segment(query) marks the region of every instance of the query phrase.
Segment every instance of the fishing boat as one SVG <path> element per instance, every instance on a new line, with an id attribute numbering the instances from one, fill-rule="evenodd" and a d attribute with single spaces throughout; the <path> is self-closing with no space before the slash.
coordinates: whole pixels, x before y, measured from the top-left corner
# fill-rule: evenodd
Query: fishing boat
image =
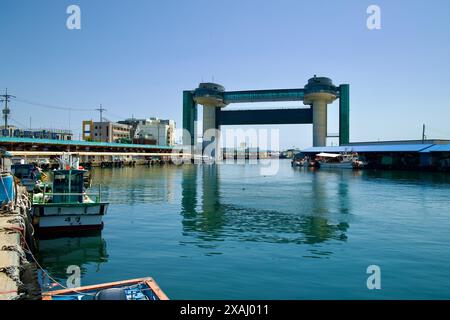
<path id="1" fill-rule="evenodd" d="M 320 168 L 330 168 L 353 169 L 358 169 L 364 167 L 364 163 L 358 159 L 358 155 L 355 153 L 331 154 L 333 153 L 320 153 L 316 155 L 316 161 Z"/>
<path id="2" fill-rule="evenodd" d="M 32 208 L 33 224 L 37 232 L 41 234 L 52 233 L 62 233 L 92 231 L 98 231 L 103 229 L 103 216 L 106 214 L 109 203 L 101 201 L 101 191 L 92 199 L 85 190 L 85 175 L 88 174 L 87 170 L 81 169 L 74 169 L 79 167 L 77 160 L 70 159 L 66 169 L 62 169 L 54 170 L 51 175 L 51 192 L 47 193 L 46 188 L 42 188 L 42 192 L 38 192 L 33 194 Z"/>
<path id="3" fill-rule="evenodd" d="M 295 155 L 292 160 L 291 163 L 292 167 L 313 167 L 314 165 L 313 161 L 310 158 L 310 157 L 302 153 L 298 153 L 300 154 Z"/>
<path id="4" fill-rule="evenodd" d="M 42 293 L 42 300 L 154 300 L 169 300 L 165 293 L 160 288 L 156 282 L 151 278 L 140 278 L 131 280 L 121 281 L 75 288 L 68 288 L 60 290 L 50 291 Z"/>

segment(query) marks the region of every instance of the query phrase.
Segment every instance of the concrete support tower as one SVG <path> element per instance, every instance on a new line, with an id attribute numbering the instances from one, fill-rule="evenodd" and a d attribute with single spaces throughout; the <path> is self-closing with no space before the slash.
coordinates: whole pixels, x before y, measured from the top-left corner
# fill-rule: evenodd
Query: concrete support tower
<path id="1" fill-rule="evenodd" d="M 327 130 L 327 105 L 337 99 L 337 89 L 333 84 L 331 79 L 324 77 L 317 77 L 315 76 L 307 81 L 309 82 L 305 87 L 304 105 L 312 105 L 313 119 L 313 146 L 315 147 L 326 146 Z"/>
<path id="2" fill-rule="evenodd" d="M 216 118 L 217 109 L 225 107 L 226 105 L 223 100 L 223 93 L 225 90 L 223 86 L 215 83 L 201 83 L 194 93 L 194 99 L 196 103 L 203 106 L 203 144 L 202 148 L 206 155 L 210 155 L 217 160 L 221 158 L 220 135 L 220 127 Z"/>

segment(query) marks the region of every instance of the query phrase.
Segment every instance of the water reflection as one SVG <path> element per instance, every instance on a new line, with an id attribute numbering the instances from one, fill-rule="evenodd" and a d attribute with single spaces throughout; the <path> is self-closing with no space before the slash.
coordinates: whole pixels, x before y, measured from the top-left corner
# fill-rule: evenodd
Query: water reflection
<path id="1" fill-rule="evenodd" d="M 415 184 L 415 185 L 420 184 L 429 186 L 430 185 L 437 185 L 435 186 L 443 185 L 447 188 L 450 183 L 450 175 L 440 172 L 432 172 L 410 171 L 387 171 L 369 170 L 364 172 L 365 178 L 370 179 L 375 182 L 380 181 L 384 183 L 395 184 L 400 184 L 404 183 Z"/>
<path id="2" fill-rule="evenodd" d="M 83 237 L 60 238 L 50 239 L 38 239 L 36 244 L 37 246 L 37 258 L 40 264 L 46 269 L 49 274 L 58 279 L 65 279 L 68 277 L 67 268 L 72 265 L 80 267 L 81 275 L 87 274 L 89 266 L 93 266 L 95 272 L 100 271 L 101 265 L 108 261 L 108 256 L 105 241 L 100 234 Z"/>
<path id="3" fill-rule="evenodd" d="M 286 189 L 284 195 L 282 190 L 275 192 L 270 187 L 270 180 L 261 180 L 261 184 L 244 185 L 244 180 L 240 183 L 230 182 L 220 176 L 221 166 L 191 166 L 183 167 L 181 202 L 182 206 L 182 214 L 183 235 L 187 237 L 184 243 L 193 243 L 200 247 L 216 248 L 220 245 L 220 241 L 229 241 L 306 244 L 312 246 L 332 240 L 341 241 L 347 241 L 348 220 L 351 210 L 349 197 L 350 193 L 348 179 L 356 178 L 342 173 L 305 172 L 295 183 L 299 183 L 299 187 Z M 330 254 L 316 247 L 311 249 L 311 255 L 316 257 Z M 283 201 L 287 201 L 286 206 L 280 205 Z"/>
<path id="4" fill-rule="evenodd" d="M 123 199 L 126 199 L 126 204 L 133 205 L 150 201 L 154 203 L 174 203 L 176 196 L 175 191 L 178 182 L 175 178 L 178 168 L 174 166 L 155 166 L 157 167 L 127 168 L 95 168 L 92 170 L 94 184 L 92 189 L 95 193 L 99 185 L 101 186 L 103 200 L 111 202 L 111 204 L 119 203 L 123 203 Z"/>
<path id="5" fill-rule="evenodd" d="M 219 180 L 218 166 L 206 166 L 188 165 L 183 168 L 182 187 L 182 196 L 181 203 L 183 219 L 182 222 L 184 234 L 188 235 L 194 232 L 200 240 L 205 241 L 221 239 L 221 231 L 224 224 L 224 208 L 220 203 Z M 202 247 L 216 247 L 206 242 L 197 244 Z M 202 196 L 198 202 L 198 193 Z"/>

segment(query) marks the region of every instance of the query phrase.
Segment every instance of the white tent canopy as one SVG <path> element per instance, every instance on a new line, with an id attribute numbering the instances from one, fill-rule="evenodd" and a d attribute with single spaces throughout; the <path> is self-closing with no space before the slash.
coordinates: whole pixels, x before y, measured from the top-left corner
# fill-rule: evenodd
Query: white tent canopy
<path id="1" fill-rule="evenodd" d="M 320 154 L 316 154 L 316 156 L 323 157 L 327 157 L 334 158 L 342 156 L 341 154 L 324 153 L 318 153 Z"/>

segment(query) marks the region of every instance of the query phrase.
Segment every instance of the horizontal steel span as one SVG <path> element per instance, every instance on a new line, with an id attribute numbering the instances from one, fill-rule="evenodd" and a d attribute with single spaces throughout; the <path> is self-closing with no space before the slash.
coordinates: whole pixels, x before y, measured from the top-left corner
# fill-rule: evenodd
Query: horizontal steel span
<path id="1" fill-rule="evenodd" d="M 188 145 L 195 145 L 198 115 L 197 110 L 198 104 L 208 108 L 208 117 L 204 118 L 204 124 L 203 129 L 205 129 L 205 118 L 209 129 L 220 129 L 220 125 L 248 125 L 313 124 L 313 145 L 326 145 L 327 105 L 339 98 L 339 144 L 345 144 L 349 142 L 350 113 L 350 101 L 349 84 L 335 86 L 330 78 L 313 76 L 303 88 L 232 91 L 226 91 L 224 86 L 212 82 L 202 83 L 194 90 L 183 91 L 183 144 Z M 227 109 L 226 106 L 236 103 L 285 102 L 287 101 L 303 101 L 304 105 L 310 106 L 310 109 L 305 109 L 249 110 L 241 110 L 225 111 L 220 109 Z M 218 144 L 219 139 L 212 139 L 210 143 Z M 212 113 L 210 108 L 216 108 L 216 114 Z"/>
<path id="2" fill-rule="evenodd" d="M 248 110 L 231 110 L 225 111 L 217 110 L 217 120 L 219 125 L 261 125 L 284 124 L 308 124 L 312 123 L 312 108 L 298 108 L 296 109 L 270 109 Z"/>
<path id="3" fill-rule="evenodd" d="M 303 101 L 304 97 L 305 89 L 271 89 L 269 90 L 259 90 L 237 91 L 231 91 L 223 92 L 223 99 L 226 104 L 235 103 L 245 103 L 266 102 L 289 101 Z"/>

